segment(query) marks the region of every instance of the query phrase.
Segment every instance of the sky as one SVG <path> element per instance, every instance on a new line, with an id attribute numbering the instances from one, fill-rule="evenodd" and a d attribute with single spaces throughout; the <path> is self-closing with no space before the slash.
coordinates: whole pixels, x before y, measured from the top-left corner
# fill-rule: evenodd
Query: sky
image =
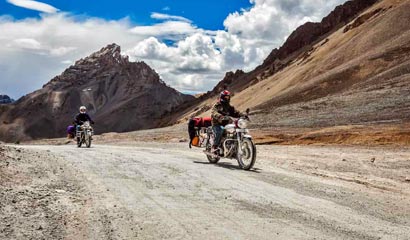
<path id="1" fill-rule="evenodd" d="M 16 99 L 39 88 L 79 59 L 85 57 L 111 43 L 120 44 L 123 55 L 128 55 L 131 61 L 143 61 L 150 65 L 161 77 L 164 82 L 184 93 L 197 93 L 209 91 L 223 78 L 226 72 L 238 69 L 249 71 L 260 65 L 273 49 L 281 46 L 292 31 L 307 21 L 318 22 L 338 5 L 342 4 L 346 0 L 208 0 L 204 1 L 194 0 L 170 0 L 130 1 L 120 0 L 113 1 L 103 0 L 46 0 L 42 1 L 26 0 L 0 0 L 0 94 L 6 94 Z"/>

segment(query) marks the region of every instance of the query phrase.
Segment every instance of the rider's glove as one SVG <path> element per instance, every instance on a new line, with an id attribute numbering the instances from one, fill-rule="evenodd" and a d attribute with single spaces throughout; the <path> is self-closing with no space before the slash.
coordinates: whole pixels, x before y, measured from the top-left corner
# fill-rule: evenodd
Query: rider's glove
<path id="1" fill-rule="evenodd" d="M 224 116 L 223 118 L 222 116 L 220 123 L 221 121 L 221 124 L 225 125 L 230 123 L 231 119 L 229 116 Z"/>

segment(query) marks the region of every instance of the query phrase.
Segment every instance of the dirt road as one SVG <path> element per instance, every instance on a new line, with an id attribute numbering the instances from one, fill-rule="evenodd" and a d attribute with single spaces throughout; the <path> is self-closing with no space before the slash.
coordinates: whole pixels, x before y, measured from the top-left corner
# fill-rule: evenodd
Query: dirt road
<path id="1" fill-rule="evenodd" d="M 0 238 L 69 239 L 410 239 L 410 183 L 406 179 L 410 174 L 410 151 L 403 149 L 369 149 L 330 147 L 260 146 L 256 170 L 247 172 L 238 169 L 236 162 L 224 160 L 217 165 L 210 165 L 199 149 L 188 150 L 184 144 L 141 144 L 134 146 L 95 145 L 90 149 L 78 149 L 72 145 L 62 146 L 19 146 L 7 147 L 6 152 L 7 165 L 0 165 L 0 176 L 4 179 L 1 184 Z"/>

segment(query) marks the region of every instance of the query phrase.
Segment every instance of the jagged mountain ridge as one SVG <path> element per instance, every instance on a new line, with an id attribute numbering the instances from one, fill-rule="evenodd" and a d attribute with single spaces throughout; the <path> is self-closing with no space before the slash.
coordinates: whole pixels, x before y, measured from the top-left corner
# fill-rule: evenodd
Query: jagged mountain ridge
<path id="1" fill-rule="evenodd" d="M 130 62 L 127 56 L 122 56 L 120 46 L 111 44 L 87 57 L 78 61 L 46 84 L 39 90 L 20 98 L 17 102 L 8 108 L 1 111 L 0 119 L 3 123 L 0 129 L 0 139 L 9 141 L 17 139 L 29 139 L 58 137 L 63 135 L 65 127 L 70 124 L 80 105 L 85 105 L 89 112 L 96 122 L 95 129 L 97 133 L 110 132 L 110 131 L 121 132 L 141 129 L 154 128 L 167 123 L 167 117 L 173 109 L 187 101 L 194 99 L 194 97 L 182 94 L 164 83 L 156 72 L 143 62 Z"/>
<path id="2" fill-rule="evenodd" d="M 234 72 L 227 72 L 225 76 L 214 88 L 201 98 L 203 100 L 216 95 L 226 86 L 234 92 L 238 92 L 272 75 L 286 67 L 291 61 L 295 60 L 300 53 L 306 50 L 316 42 L 319 41 L 340 27 L 348 23 L 364 10 L 378 1 L 379 0 L 351 0 L 337 7 L 319 22 L 308 22 L 302 25 L 292 32 L 283 45 L 279 49 L 275 48 L 271 52 L 260 66 L 256 67 L 253 71 L 246 73 L 241 70 L 237 70 Z"/>

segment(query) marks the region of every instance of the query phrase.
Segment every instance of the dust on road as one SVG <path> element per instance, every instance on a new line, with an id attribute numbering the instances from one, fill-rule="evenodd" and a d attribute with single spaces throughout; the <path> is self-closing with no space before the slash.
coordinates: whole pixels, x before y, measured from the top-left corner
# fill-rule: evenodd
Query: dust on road
<path id="1" fill-rule="evenodd" d="M 5 147 L 4 156 L 0 166 L 1 186 L 1 209 L 0 238 L 69 239 L 307 239 L 408 239 L 410 228 L 410 184 L 406 181 L 410 168 L 408 151 L 393 149 L 370 149 L 330 147 L 260 146 L 255 170 L 248 172 L 239 169 L 235 161 L 225 160 L 216 165 L 208 164 L 205 155 L 198 150 L 187 150 L 185 144 L 141 144 L 134 146 L 96 145 L 90 149 L 78 149 L 72 145 L 62 146 L 29 146 Z"/>

